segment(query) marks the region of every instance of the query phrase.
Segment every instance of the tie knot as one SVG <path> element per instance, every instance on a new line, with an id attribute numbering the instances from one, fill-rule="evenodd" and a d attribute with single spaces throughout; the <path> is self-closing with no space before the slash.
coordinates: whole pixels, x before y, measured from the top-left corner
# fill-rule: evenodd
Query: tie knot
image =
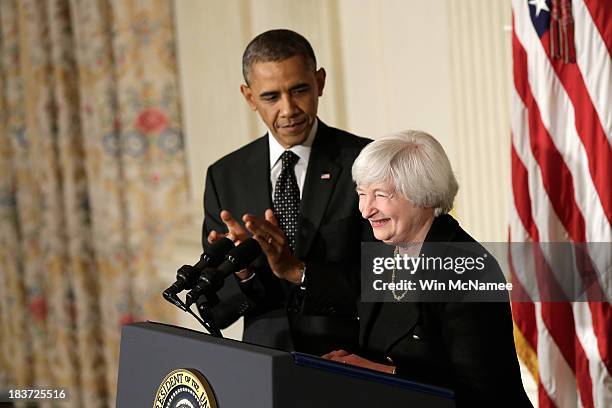
<path id="1" fill-rule="evenodd" d="M 299 156 L 289 150 L 286 150 L 281 156 L 282 163 L 282 167 L 287 169 L 287 167 L 291 168 L 296 164 L 299 159 Z"/>

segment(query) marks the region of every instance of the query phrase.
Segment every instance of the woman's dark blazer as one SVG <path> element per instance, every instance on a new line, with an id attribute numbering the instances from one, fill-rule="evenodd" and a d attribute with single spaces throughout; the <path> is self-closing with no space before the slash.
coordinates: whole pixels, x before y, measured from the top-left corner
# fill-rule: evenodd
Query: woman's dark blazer
<path id="1" fill-rule="evenodd" d="M 360 336 L 361 352 L 365 357 L 385 363 L 394 362 L 397 376 L 450 388 L 455 392 L 457 407 L 489 406 L 494 407 L 531 407 L 522 385 L 513 337 L 513 326 L 509 301 L 492 303 L 446 302 L 430 303 L 426 302 L 394 304 L 391 309 L 383 307 L 382 303 L 360 303 Z M 424 242 L 422 251 L 426 252 L 428 242 L 471 242 L 485 250 L 459 226 L 458 221 L 446 214 L 435 218 Z M 374 330 L 383 330 L 386 341 L 385 354 L 373 353 L 368 346 Z M 396 323 L 394 327 L 376 324 L 378 318 L 388 322 L 391 316 Z M 380 313 L 394 313 L 386 318 Z M 376 336 L 379 340 L 381 332 L 376 332 Z"/>

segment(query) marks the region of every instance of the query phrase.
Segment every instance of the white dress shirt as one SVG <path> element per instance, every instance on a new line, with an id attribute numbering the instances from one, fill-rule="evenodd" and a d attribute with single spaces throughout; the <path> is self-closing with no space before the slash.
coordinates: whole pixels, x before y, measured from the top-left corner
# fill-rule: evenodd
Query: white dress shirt
<path id="1" fill-rule="evenodd" d="M 301 199 L 310 155 L 313 143 L 318 127 L 318 119 L 316 119 L 307 138 L 303 144 L 294 146 L 289 149 L 300 158 L 295 165 L 294 170 L 299 189 Z M 268 135 L 270 159 L 270 179 L 271 183 L 272 203 L 274 199 L 275 186 L 282 170 L 282 163 L 281 156 L 286 149 L 277 141 L 268 129 Z M 252 273 L 246 278 L 240 282 L 245 283 L 251 280 L 256 274 Z M 305 266 L 302 270 L 302 277 L 301 284 L 304 285 L 305 275 Z M 302 285 L 300 288 L 305 289 Z"/>
<path id="2" fill-rule="evenodd" d="M 310 155 L 313 143 L 318 127 L 318 119 L 316 119 L 307 138 L 303 144 L 293 146 L 289 150 L 296 154 L 299 158 L 294 168 L 295 174 L 299 189 L 301 199 Z M 286 149 L 277 141 L 268 129 L 268 135 L 270 158 L 270 174 L 272 201 L 274 201 L 274 193 L 277 180 L 280 176 L 282 168 L 282 160 L 279 159 Z"/>

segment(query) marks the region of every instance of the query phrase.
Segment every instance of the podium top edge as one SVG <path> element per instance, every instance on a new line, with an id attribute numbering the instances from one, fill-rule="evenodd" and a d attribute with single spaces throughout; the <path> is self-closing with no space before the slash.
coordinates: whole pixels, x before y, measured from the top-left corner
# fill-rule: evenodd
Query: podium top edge
<path id="1" fill-rule="evenodd" d="M 137 322 L 124 325 L 123 330 L 129 330 L 134 329 L 151 331 L 184 337 L 199 341 L 210 342 L 231 347 L 238 348 L 245 351 L 268 355 L 272 357 L 281 357 L 292 358 L 289 352 L 259 345 L 244 342 L 237 340 L 225 338 L 218 338 L 207 333 L 179 326 L 153 321 L 148 321 L 144 322 Z"/>

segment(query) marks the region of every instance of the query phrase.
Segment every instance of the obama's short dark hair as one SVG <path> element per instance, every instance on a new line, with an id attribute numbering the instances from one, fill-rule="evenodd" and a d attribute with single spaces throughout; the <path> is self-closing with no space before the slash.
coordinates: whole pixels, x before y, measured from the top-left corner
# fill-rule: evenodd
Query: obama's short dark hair
<path id="1" fill-rule="evenodd" d="M 267 31 L 255 37 L 248 45 L 243 53 L 242 62 L 242 70 L 244 79 L 247 85 L 249 84 L 249 76 L 250 70 L 253 64 L 259 62 L 275 62 L 284 60 L 297 55 L 302 56 L 312 70 L 316 71 L 316 58 L 312 47 L 306 38 L 296 32 L 286 29 L 277 29 Z"/>

